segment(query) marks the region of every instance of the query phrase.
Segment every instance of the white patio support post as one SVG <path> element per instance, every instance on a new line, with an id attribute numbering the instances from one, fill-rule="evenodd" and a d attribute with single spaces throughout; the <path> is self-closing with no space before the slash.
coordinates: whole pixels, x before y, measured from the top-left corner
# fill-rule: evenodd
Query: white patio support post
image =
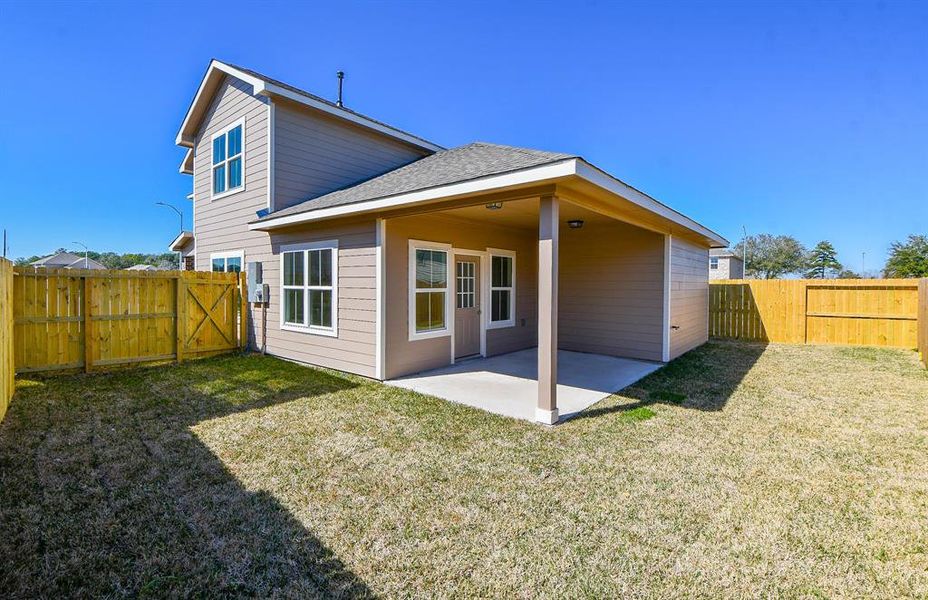
<path id="1" fill-rule="evenodd" d="M 550 425 L 556 423 L 558 419 L 557 398 L 558 304 L 558 253 L 559 199 L 553 196 L 541 197 L 539 215 L 538 270 L 538 401 L 536 409 L 536 421 Z"/>
<path id="2" fill-rule="evenodd" d="M 671 258 L 672 256 L 672 234 L 664 234 L 663 284 L 662 337 L 662 362 L 670 362 L 671 338 L 671 294 L 672 272 Z"/>

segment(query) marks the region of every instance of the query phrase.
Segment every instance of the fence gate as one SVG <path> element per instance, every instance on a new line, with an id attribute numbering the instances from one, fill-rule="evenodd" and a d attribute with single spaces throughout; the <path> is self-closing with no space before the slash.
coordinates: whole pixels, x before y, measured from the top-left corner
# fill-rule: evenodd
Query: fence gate
<path id="1" fill-rule="evenodd" d="M 48 371 L 80 368 L 90 370 L 111 366 L 199 357 L 243 347 L 245 338 L 244 277 L 233 273 L 162 272 L 83 270 L 53 270 L 16 267 L 13 282 L 14 355 L 17 372 Z"/>

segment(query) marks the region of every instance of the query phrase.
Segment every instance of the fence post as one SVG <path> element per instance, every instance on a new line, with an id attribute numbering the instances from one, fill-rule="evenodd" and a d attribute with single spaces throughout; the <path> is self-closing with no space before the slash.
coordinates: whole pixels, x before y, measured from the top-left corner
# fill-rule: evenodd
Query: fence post
<path id="1" fill-rule="evenodd" d="M 247 285 L 246 276 L 246 272 L 240 272 L 238 282 L 238 289 L 240 297 L 241 314 L 240 315 L 240 347 L 243 351 L 247 346 L 248 332 L 247 328 L 248 310 Z"/>
<path id="2" fill-rule="evenodd" d="M 83 329 L 84 335 L 84 370 L 87 374 L 92 370 L 93 362 L 93 344 L 94 340 L 92 320 L 92 281 L 90 276 L 85 273 L 83 277 L 83 317 L 84 325 Z"/>
<path id="3" fill-rule="evenodd" d="M 182 272 L 179 272 L 176 282 L 176 297 L 175 320 L 176 344 L 176 360 L 179 364 L 183 359 L 183 350 L 185 342 L 186 308 L 186 284 Z"/>

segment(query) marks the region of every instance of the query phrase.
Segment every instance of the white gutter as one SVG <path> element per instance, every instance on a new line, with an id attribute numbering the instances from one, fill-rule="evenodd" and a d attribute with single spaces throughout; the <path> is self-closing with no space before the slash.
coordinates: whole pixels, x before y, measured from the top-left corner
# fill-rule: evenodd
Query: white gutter
<path id="1" fill-rule="evenodd" d="M 278 217 L 249 224 L 249 231 L 266 231 L 288 226 L 355 214 L 374 212 L 455 196 L 490 191 L 522 184 L 541 183 L 550 180 L 576 176 L 630 201 L 649 211 L 699 234 L 722 245 L 727 245 L 728 241 L 705 227 L 603 172 L 581 159 L 574 158 L 560 162 L 503 174 L 376 199 Z"/>

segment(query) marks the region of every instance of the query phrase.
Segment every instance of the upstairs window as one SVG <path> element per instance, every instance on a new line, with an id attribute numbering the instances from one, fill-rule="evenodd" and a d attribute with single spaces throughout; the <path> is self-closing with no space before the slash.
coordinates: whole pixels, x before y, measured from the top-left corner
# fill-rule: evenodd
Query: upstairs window
<path id="1" fill-rule="evenodd" d="M 212 141 L 212 194 L 213 198 L 238 191 L 244 187 L 244 123 L 243 121 L 222 132 L 213 136 Z"/>

